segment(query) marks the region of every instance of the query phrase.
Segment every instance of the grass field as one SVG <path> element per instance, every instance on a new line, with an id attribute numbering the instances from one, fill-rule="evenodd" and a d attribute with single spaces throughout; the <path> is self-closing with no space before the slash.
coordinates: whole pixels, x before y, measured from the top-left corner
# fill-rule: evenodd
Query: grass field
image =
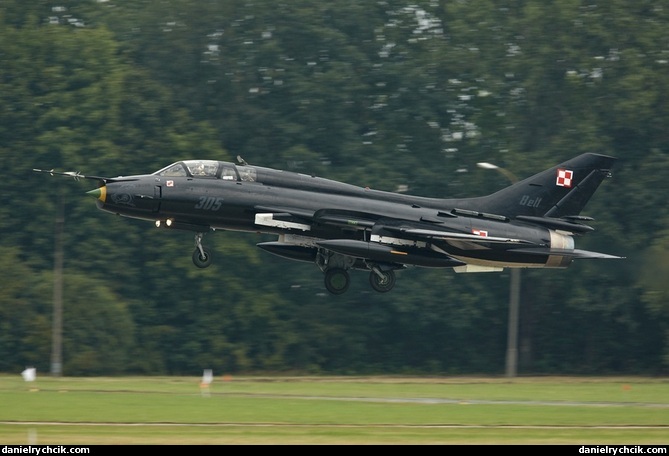
<path id="1" fill-rule="evenodd" d="M 24 382 L 20 375 L 0 375 L 0 444 L 412 444 L 578 444 L 605 445 L 636 444 L 669 445 L 669 378 L 575 378 L 571 377 L 513 378 L 321 377 L 216 377 L 208 387 L 203 387 L 197 377 L 38 378 L 33 382 Z"/>

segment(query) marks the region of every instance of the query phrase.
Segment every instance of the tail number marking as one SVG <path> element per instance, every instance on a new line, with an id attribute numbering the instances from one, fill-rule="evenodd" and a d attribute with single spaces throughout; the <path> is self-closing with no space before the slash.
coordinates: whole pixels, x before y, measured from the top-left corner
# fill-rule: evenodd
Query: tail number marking
<path id="1" fill-rule="evenodd" d="M 195 209 L 212 211 L 216 211 L 220 210 L 223 202 L 223 198 L 208 197 L 200 197 L 198 203 L 194 206 Z"/>

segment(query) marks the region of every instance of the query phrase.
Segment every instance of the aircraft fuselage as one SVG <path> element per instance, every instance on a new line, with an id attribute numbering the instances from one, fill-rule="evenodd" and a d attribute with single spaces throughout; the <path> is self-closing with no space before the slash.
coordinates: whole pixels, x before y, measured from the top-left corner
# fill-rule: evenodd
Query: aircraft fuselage
<path id="1" fill-rule="evenodd" d="M 466 208 L 458 215 L 452 213 L 461 200 L 445 200 L 390 193 L 309 176 L 281 171 L 280 178 L 258 171 L 258 178 L 265 177 L 266 182 L 199 177 L 166 177 L 155 175 L 132 176 L 106 184 L 106 197 L 98 201 L 99 209 L 124 216 L 160 222 L 161 226 L 189 229 L 205 233 L 210 229 L 297 235 L 302 238 L 318 240 L 343 239 L 391 245 L 397 243 L 396 235 L 373 229 L 379 221 L 415 229 L 438 229 L 456 233 L 522 240 L 530 244 L 549 247 L 557 237 L 564 244 L 563 236 L 545 228 L 512 222 L 503 216 L 467 214 Z M 509 254 L 508 249 L 493 249 L 482 246 L 472 250 L 468 240 L 446 242 L 435 238 L 428 243 L 410 239 L 399 244 L 409 248 L 421 244 L 425 257 L 433 256 L 433 252 L 441 250 L 456 258 L 465 254 L 481 265 L 497 266 L 498 261 L 511 262 L 523 267 L 546 267 L 549 255 Z M 402 259 L 403 263 L 431 267 L 453 267 L 461 264 L 445 257 L 443 262 L 426 258 L 419 254 Z M 310 216 L 325 208 L 337 218 L 325 215 L 325 223 L 309 223 L 301 219 L 295 208 Z M 363 251 L 341 247 L 338 251 L 354 257 L 363 256 Z M 555 267 L 566 267 L 572 260 L 555 259 L 550 263 Z M 526 205 L 528 196 L 522 196 L 516 204 Z M 391 254 L 386 254 L 384 262 L 389 262 Z M 508 247 L 518 247 L 513 242 Z"/>

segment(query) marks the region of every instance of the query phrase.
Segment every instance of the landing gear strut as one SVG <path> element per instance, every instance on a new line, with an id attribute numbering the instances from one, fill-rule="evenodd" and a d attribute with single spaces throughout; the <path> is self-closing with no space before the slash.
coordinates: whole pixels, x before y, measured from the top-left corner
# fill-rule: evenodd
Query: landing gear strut
<path id="1" fill-rule="evenodd" d="M 199 268 L 205 268 L 209 266 L 212 262 L 212 257 L 210 251 L 202 246 L 202 240 L 204 233 L 197 233 L 195 236 L 195 243 L 196 247 L 193 253 L 192 258 L 194 264 Z"/>

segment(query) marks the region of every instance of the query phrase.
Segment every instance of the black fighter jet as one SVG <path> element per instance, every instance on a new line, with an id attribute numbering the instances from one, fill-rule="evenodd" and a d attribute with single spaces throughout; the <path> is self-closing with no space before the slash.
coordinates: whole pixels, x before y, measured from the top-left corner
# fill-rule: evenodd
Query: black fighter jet
<path id="1" fill-rule="evenodd" d="M 239 163 L 210 160 L 183 160 L 150 174 L 108 178 L 83 175 L 77 172 L 36 171 L 98 181 L 99 187 L 86 193 L 96 198 L 98 209 L 118 215 L 151 221 L 160 228 L 194 231 L 196 247 L 192 257 L 196 267 L 205 268 L 212 263 L 212 254 L 202 243 L 203 234 L 217 230 L 259 232 L 279 235 L 276 241 L 256 244 L 263 249 L 280 257 L 315 263 L 325 273 L 325 288 L 334 295 L 344 293 L 350 285 L 349 269 L 368 270 L 371 287 L 380 293 L 393 289 L 396 278 L 395 271 L 411 266 L 434 268 L 451 268 L 457 272 L 500 271 L 504 268 L 566 268 L 576 259 L 610 259 L 622 257 L 575 249 L 574 238 L 593 230 L 587 223 L 594 219 L 579 214 L 609 172 L 616 158 L 589 153 L 578 156 L 487 196 L 455 199 L 428 198 L 375 190 L 314 176 L 250 165 L 238 156 Z"/>

